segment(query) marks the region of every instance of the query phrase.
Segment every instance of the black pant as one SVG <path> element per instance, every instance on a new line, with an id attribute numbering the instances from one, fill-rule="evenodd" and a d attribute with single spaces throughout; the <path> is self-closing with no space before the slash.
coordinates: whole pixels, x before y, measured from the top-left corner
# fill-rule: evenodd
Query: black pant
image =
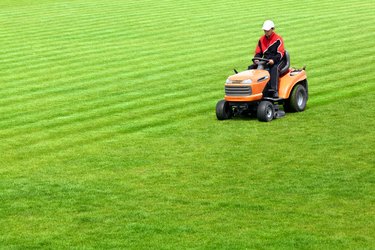
<path id="1" fill-rule="evenodd" d="M 268 70 L 270 74 L 270 80 L 269 85 L 270 83 L 270 88 L 276 92 L 278 91 L 278 87 L 279 73 L 280 72 L 279 67 L 280 64 L 273 64 Z"/>

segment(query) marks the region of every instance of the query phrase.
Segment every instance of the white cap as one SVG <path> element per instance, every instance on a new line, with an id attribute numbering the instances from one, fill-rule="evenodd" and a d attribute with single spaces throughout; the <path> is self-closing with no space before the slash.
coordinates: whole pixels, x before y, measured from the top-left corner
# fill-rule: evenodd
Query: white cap
<path id="1" fill-rule="evenodd" d="M 262 29 L 267 31 L 275 27 L 275 25 L 274 25 L 273 21 L 270 20 L 266 20 L 263 25 Z"/>

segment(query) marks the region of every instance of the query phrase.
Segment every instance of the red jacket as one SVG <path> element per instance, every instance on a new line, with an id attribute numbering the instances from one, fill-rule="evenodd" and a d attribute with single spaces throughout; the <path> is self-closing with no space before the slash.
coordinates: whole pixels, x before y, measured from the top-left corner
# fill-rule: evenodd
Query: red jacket
<path id="1" fill-rule="evenodd" d="M 285 52 L 284 48 L 284 44 L 283 40 L 280 36 L 273 32 L 270 37 L 271 38 L 268 38 L 264 35 L 259 39 L 258 44 L 255 51 L 255 57 L 260 57 L 273 60 L 275 64 L 279 63 L 283 57 Z"/>

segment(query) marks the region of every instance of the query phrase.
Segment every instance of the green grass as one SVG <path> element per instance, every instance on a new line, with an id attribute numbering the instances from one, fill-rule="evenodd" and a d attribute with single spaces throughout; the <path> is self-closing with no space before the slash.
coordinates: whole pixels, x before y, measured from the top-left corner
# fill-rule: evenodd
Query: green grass
<path id="1" fill-rule="evenodd" d="M 270 1 L 266 9 L 263 2 L 237 1 L 114 1 L 80 0 L 4 1 L 0 3 L 0 226 L 0 248 L 9 249 L 45 248 L 52 249 L 130 248 L 135 249 L 375 249 L 374 186 L 374 91 L 374 1 Z M 247 117 L 219 122 L 215 116 L 215 103 L 223 97 L 223 84 L 234 68 L 245 69 L 250 62 L 264 20 L 270 18 L 275 21 L 278 33 L 283 36 L 294 67 L 306 65 L 311 96 L 306 110 L 266 124 Z"/>

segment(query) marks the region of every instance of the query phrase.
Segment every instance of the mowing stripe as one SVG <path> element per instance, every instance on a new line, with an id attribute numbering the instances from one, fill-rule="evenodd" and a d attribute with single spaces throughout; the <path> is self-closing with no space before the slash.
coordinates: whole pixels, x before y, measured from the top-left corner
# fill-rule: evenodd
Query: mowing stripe
<path id="1" fill-rule="evenodd" d="M 0 19 L 5 24 L 0 33 L 0 41 L 5 49 L 1 51 L 0 119 L 1 137 L 9 141 L 19 141 L 29 137 L 28 144 L 23 146 L 30 150 L 35 146 L 39 147 L 45 142 L 58 148 L 63 131 L 72 133 L 65 140 L 71 140 L 79 134 L 87 135 L 104 131 L 107 136 L 115 133 L 154 129 L 159 126 L 173 127 L 181 121 L 167 122 L 167 117 L 180 117 L 189 118 L 193 113 L 211 110 L 215 108 L 201 105 L 212 105 L 213 101 L 223 97 L 223 82 L 234 64 L 244 69 L 249 64 L 258 36 L 262 33 L 260 29 L 263 14 L 249 18 L 250 24 L 242 17 L 248 16 L 248 1 L 238 1 L 237 5 L 229 9 L 226 1 L 211 2 L 193 1 L 176 6 L 173 1 L 111 2 L 88 1 L 84 3 L 70 1 L 27 6 L 23 8 L 5 8 L 0 11 Z M 362 59 L 357 68 L 345 71 L 346 64 L 336 66 L 332 65 L 329 57 L 331 44 L 327 43 L 326 37 L 333 33 L 340 33 L 338 40 L 351 46 L 335 49 L 343 60 L 365 56 L 374 52 L 374 46 L 352 51 L 352 46 L 362 40 L 371 40 L 371 33 L 361 33 L 353 37 L 351 33 L 366 21 L 372 25 L 374 21 L 365 20 L 374 4 L 364 1 L 346 1 L 332 13 L 331 1 L 302 3 L 293 1 L 287 1 L 273 6 L 283 14 L 278 17 L 280 33 L 284 34 L 288 49 L 292 52 L 292 65 L 308 64 L 308 72 L 311 98 L 308 105 L 318 105 L 335 101 L 339 97 L 357 94 L 361 88 L 371 92 L 373 87 L 359 85 L 364 79 L 371 79 L 372 57 Z M 305 9 L 304 23 L 289 13 L 296 13 Z M 137 120 L 137 125 L 124 124 L 124 117 L 129 120 Z M 310 23 L 308 35 L 300 31 L 306 28 L 306 23 Z M 321 9 L 319 19 L 314 14 L 316 9 Z M 254 8 L 261 7 L 262 3 L 253 3 Z M 348 3 L 355 4 L 356 8 L 352 9 Z M 224 21 L 217 23 L 219 15 Z M 355 18 L 359 23 L 350 23 Z"/>

